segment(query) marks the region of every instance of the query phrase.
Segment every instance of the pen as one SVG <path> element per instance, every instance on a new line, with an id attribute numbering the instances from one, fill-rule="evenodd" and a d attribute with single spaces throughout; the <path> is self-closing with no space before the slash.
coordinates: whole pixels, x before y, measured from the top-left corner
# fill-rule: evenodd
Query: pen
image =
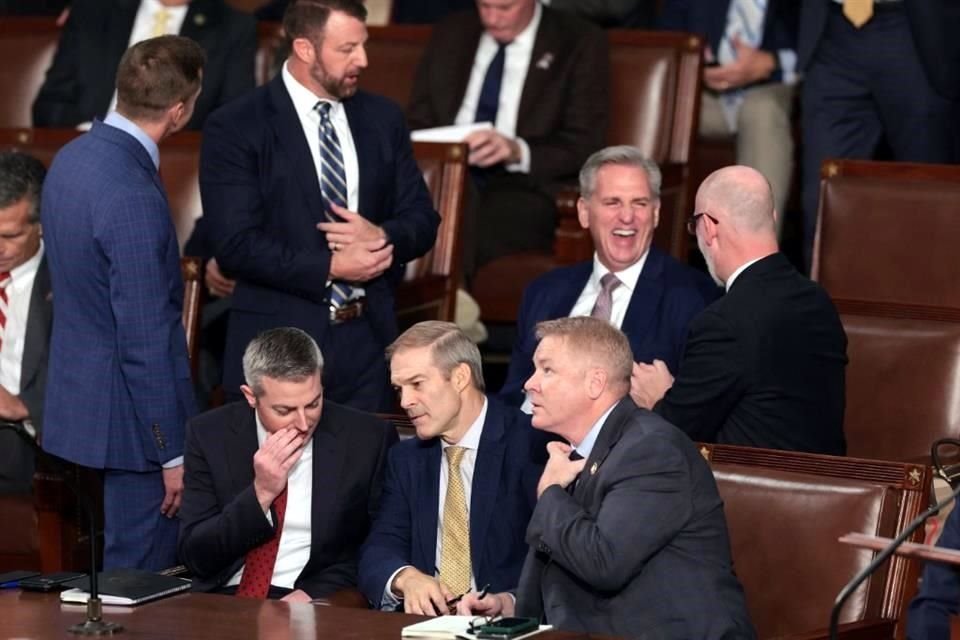
<path id="1" fill-rule="evenodd" d="M 466 595 L 470 592 L 465 592 L 446 602 L 447 607 L 452 611 L 465 595 Z M 478 599 L 483 599 L 487 594 L 491 584 L 487 583 L 478 594 Z"/>

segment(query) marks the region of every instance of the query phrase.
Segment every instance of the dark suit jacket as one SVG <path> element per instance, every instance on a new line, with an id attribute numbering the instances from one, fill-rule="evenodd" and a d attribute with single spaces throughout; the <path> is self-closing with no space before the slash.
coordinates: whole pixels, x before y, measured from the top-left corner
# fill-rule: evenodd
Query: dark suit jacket
<path id="1" fill-rule="evenodd" d="M 94 122 L 92 129 L 64 146 L 56 155 L 44 183 L 41 212 L 46 251 L 55 295 L 57 320 L 53 326 L 46 393 L 43 447 L 49 452 L 87 467 L 159 472 L 159 465 L 182 455 L 185 422 L 196 410 L 182 318 L 183 286 L 176 236 L 163 186 L 149 154 L 132 135 L 101 122 Z"/>
<path id="2" fill-rule="evenodd" d="M 845 395 L 846 336 L 832 302 L 822 287 L 798 273 L 784 256 L 777 252 L 743 270 L 727 294 L 707 308 L 693 322 L 675 383 L 654 409 L 695 440 L 719 443 L 840 455 L 845 453 L 843 422 Z"/>
<path id="3" fill-rule="evenodd" d="M 957 566 L 928 560 L 923 573 L 919 592 L 909 605 L 907 617 L 907 640 L 949 640 L 951 636 L 951 619 L 960 613 L 960 570 Z M 956 551 L 960 548 L 960 506 L 956 501 L 954 507 L 944 523 L 944 528 L 935 546 Z"/>
<path id="4" fill-rule="evenodd" d="M 630 340 L 634 361 L 651 362 L 656 358 L 664 360 L 673 372 L 677 368 L 691 320 L 719 295 L 720 291 L 706 275 L 679 262 L 655 248 L 651 247 L 630 302 L 621 328 Z M 550 271 L 535 280 L 525 290 L 517 321 L 517 335 L 506 380 L 500 393 L 507 402 L 519 406 L 523 400 L 523 385 L 533 372 L 532 358 L 537 345 L 535 326 L 538 322 L 568 316 L 592 273 L 593 260 Z"/>
<path id="5" fill-rule="evenodd" d="M 957 36 L 960 31 L 960 4 L 954 0 L 903 0 L 903 8 L 906 13 L 915 45 L 929 82 L 941 94 L 952 99 L 960 98 L 960 40 Z M 799 69 L 806 69 L 812 60 L 823 35 L 833 0 L 804 0 L 801 5 L 798 47 Z"/>
<path id="6" fill-rule="evenodd" d="M 201 154 L 200 181 L 203 209 L 219 266 L 237 280 L 227 338 L 224 385 L 232 390 L 242 382 L 241 357 L 246 345 L 259 331 L 278 326 L 296 326 L 308 332 L 321 345 L 329 321 L 328 278 L 331 254 L 324 236 L 314 225 L 325 220 L 318 177 L 300 122 L 279 73 L 273 81 L 214 113 L 205 126 Z M 398 107 L 388 100 L 362 91 L 343 102 L 356 147 L 360 171 L 359 212 L 384 229 L 394 246 L 393 265 L 385 274 L 363 284 L 367 297 L 366 316 L 382 343 L 368 347 L 381 350 L 397 335 L 394 307 L 394 286 L 403 274 L 403 264 L 427 252 L 434 245 L 439 219 L 412 153 L 409 135 Z"/>
<path id="7" fill-rule="evenodd" d="M 105 115 L 115 90 L 115 78 L 120 59 L 127 48 L 140 0 L 72 0 L 69 19 L 62 33 L 55 57 L 33 106 L 33 124 L 38 127 L 72 127 Z M 203 72 L 202 90 L 187 128 L 200 129 L 207 115 L 220 106 L 253 88 L 256 27 L 252 17 L 229 8 L 220 0 L 191 0 L 180 34 L 196 41 L 205 49 L 207 57 Z"/>
<path id="8" fill-rule="evenodd" d="M 667 0 L 664 4 L 659 21 L 660 29 L 693 32 L 705 37 L 711 50 L 716 54 L 726 29 L 728 12 L 731 0 Z M 759 48 L 774 54 L 782 50 L 795 51 L 797 44 L 798 15 L 800 3 L 795 0 L 769 0 L 764 18 L 762 39 Z M 782 74 L 779 67 L 767 81 L 779 83 L 782 79 Z"/>
<path id="9" fill-rule="evenodd" d="M 34 281 L 29 306 L 27 327 L 21 364 L 19 397 L 26 407 L 38 437 L 42 434 L 43 416 L 43 406 L 47 374 L 47 362 L 53 315 L 51 282 L 46 257 L 41 259 Z M 31 492 L 35 460 L 34 446 L 25 440 L 22 435 L 9 430 L 0 430 L 0 494 Z"/>
<path id="10" fill-rule="evenodd" d="M 224 584 L 241 567 L 246 553 L 272 537 L 275 528 L 265 517 L 254 492 L 253 456 L 259 448 L 254 411 L 244 402 L 235 402 L 197 416 L 188 424 L 179 550 L 180 558 L 194 574 L 193 590 L 210 591 Z M 356 584 L 356 553 L 368 530 L 380 500 L 384 465 L 388 449 L 398 439 L 394 428 L 376 417 L 325 401 L 320 421 L 313 435 L 313 470 L 311 554 L 294 586 L 316 598 Z"/>
<path id="11" fill-rule="evenodd" d="M 536 487 L 546 460 L 546 436 L 530 427 L 530 417 L 490 397 L 478 451 L 471 492 L 470 519 L 471 563 L 478 588 L 490 583 L 492 591 L 505 591 L 516 586 L 527 549 L 523 534 L 536 500 Z M 437 527 L 442 446 L 438 438 L 423 441 L 411 438 L 390 451 L 381 509 L 360 555 L 360 588 L 370 602 L 378 608 L 389 577 L 400 567 L 410 565 L 429 575 L 434 575 L 436 564 Z"/>
<path id="12" fill-rule="evenodd" d="M 628 398 L 622 399 L 606 420 L 571 495 L 557 484 L 542 492 L 527 530 L 528 553 L 517 592 L 517 615 L 541 617 L 559 629 L 639 638 L 684 640 L 754 637 L 742 589 L 733 571 L 726 522 L 713 474 L 693 442 L 657 415 L 636 407 Z"/>
<path id="13" fill-rule="evenodd" d="M 527 142 L 531 156 L 530 178 L 543 184 L 576 175 L 589 154 L 603 146 L 607 128 L 609 104 L 608 91 L 609 64 L 606 37 L 602 30 L 573 16 L 544 7 L 519 105 L 516 135 Z M 417 69 L 407 115 L 411 128 L 415 129 L 453 124 L 464 97 L 483 28 L 475 9 L 450 16 L 438 24 Z"/>
<path id="14" fill-rule="evenodd" d="M 655 0 L 552 0 L 550 6 L 556 10 L 568 11 L 597 23 L 606 28 L 635 28 L 650 29 L 654 25 L 659 3 Z"/>

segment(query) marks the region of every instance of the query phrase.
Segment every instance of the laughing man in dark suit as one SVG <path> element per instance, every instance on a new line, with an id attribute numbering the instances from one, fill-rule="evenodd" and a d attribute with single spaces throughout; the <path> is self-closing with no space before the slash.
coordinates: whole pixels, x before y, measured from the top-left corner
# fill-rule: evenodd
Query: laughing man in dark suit
<path id="1" fill-rule="evenodd" d="M 833 303 L 822 287 L 798 273 L 778 249 L 771 187 L 762 174 L 748 167 L 734 166 L 715 171 L 703 183 L 696 194 L 696 212 L 688 224 L 715 280 L 725 286 L 728 293 L 695 318 L 675 380 L 662 360 L 636 367 L 631 392 L 638 405 L 652 408 L 696 440 L 750 446 L 844 455 L 843 419 L 845 395 L 846 336 Z"/>

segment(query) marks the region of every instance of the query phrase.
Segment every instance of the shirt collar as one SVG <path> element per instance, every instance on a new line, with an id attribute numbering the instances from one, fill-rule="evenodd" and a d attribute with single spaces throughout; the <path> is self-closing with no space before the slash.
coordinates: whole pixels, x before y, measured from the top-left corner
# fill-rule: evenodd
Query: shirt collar
<path id="1" fill-rule="evenodd" d="M 159 170 L 160 163 L 159 150 L 158 146 L 155 141 L 151 138 L 135 123 L 116 111 L 110 111 L 104 119 L 103 123 L 121 130 L 132 136 L 142 145 L 149 155 L 156 169 Z"/>
<path id="2" fill-rule="evenodd" d="M 604 412 L 594 424 L 580 443 L 572 446 L 584 459 L 589 458 L 599 435 L 606 420 L 618 403 L 615 403 Z"/>
<path id="3" fill-rule="evenodd" d="M 441 438 L 441 447 L 443 451 L 450 446 L 457 446 L 472 450 L 478 450 L 487 411 L 488 402 L 485 396 L 484 398 L 483 405 L 478 415 L 460 441 L 454 444 L 448 444 Z"/>
<path id="4" fill-rule="evenodd" d="M 41 237 L 38 251 L 30 258 L 22 264 L 11 270 L 10 275 L 11 283 L 15 285 L 22 279 L 36 273 L 44 254 L 44 245 Z"/>
<path id="5" fill-rule="evenodd" d="M 632 292 L 635 288 L 649 253 L 649 248 L 637 261 L 625 270 L 614 273 L 626 289 Z M 593 261 L 593 270 L 591 276 L 591 282 L 596 288 L 600 288 L 600 283 L 603 276 L 610 272 L 602 263 L 599 259 L 598 255 L 595 251 Z"/>
<path id="6" fill-rule="evenodd" d="M 735 270 L 731 276 L 726 280 L 725 285 L 725 289 L 728 293 L 734 282 L 740 275 L 744 271 L 749 267 L 763 258 L 761 257 L 749 261 L 745 263 Z"/>
<path id="7" fill-rule="evenodd" d="M 342 102 L 325 98 L 321 98 L 297 80 L 288 70 L 288 61 L 282 65 L 282 80 L 298 115 L 302 120 L 305 116 L 319 123 L 319 115 L 315 110 L 316 103 L 321 100 L 331 103 L 330 116 L 332 120 L 342 107 Z"/>

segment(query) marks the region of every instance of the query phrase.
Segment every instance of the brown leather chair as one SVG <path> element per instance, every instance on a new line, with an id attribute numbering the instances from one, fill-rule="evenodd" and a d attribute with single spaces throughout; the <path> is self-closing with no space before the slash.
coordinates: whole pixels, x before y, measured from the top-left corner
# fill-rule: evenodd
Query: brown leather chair
<path id="1" fill-rule="evenodd" d="M 454 321 L 457 289 L 461 273 L 461 231 L 463 216 L 463 202 L 468 176 L 466 160 L 466 144 L 414 143 L 414 154 L 441 220 L 435 245 L 427 254 L 407 265 L 404 279 L 397 291 L 397 316 L 402 329 L 419 321 L 430 319 Z"/>
<path id="2" fill-rule="evenodd" d="M 660 164 L 663 174 L 660 221 L 653 243 L 683 262 L 687 259 L 688 245 L 685 222 L 689 212 L 693 187 L 689 180 L 691 148 L 698 124 L 702 67 L 702 40 L 690 34 L 615 29 L 609 31 L 611 66 L 610 109 L 611 121 L 607 136 L 608 144 L 633 144 Z M 592 256 L 593 247 L 589 232 L 579 226 L 575 205 L 578 194 L 575 190 L 561 193 L 558 199 L 559 217 L 552 256 L 531 252 L 501 257 L 478 269 L 471 291 L 481 307 L 483 319 L 506 323 L 515 321 L 524 288 L 535 277 L 555 267 L 588 259 Z"/>
<path id="3" fill-rule="evenodd" d="M 954 271 L 956 239 L 960 237 L 960 220 L 955 209 L 960 197 L 960 167 L 935 165 L 842 160 L 829 160 L 823 164 L 818 226 L 813 259 L 813 276 L 828 290 L 838 309 L 848 337 L 847 400 L 844 426 L 850 455 L 891 460 L 927 460 L 931 443 L 940 437 L 960 437 L 960 402 L 955 394 L 955 380 L 960 368 L 960 289 L 956 284 L 960 272 Z"/>
<path id="4" fill-rule="evenodd" d="M 4 88 L 0 96 L 0 127 L 32 127 L 31 107 L 43 82 L 56 50 L 60 32 L 53 17 L 4 17 L 0 22 L 0 59 L 4 60 L 0 68 L 0 87 Z"/>
<path id="5" fill-rule="evenodd" d="M 730 533 L 734 567 L 745 591 L 748 606 L 759 638 L 826 638 L 833 600 L 846 583 L 870 562 L 874 554 L 839 543 L 838 537 L 852 531 L 894 538 L 927 506 L 932 475 L 928 466 L 721 445 L 701 445 L 701 451 L 711 465 L 721 494 Z M 906 558 L 895 557 L 855 592 L 840 614 L 842 638 L 892 638 L 894 624 L 900 619 L 915 589 L 920 567 Z M 922 527 L 910 539 L 922 542 Z"/>

